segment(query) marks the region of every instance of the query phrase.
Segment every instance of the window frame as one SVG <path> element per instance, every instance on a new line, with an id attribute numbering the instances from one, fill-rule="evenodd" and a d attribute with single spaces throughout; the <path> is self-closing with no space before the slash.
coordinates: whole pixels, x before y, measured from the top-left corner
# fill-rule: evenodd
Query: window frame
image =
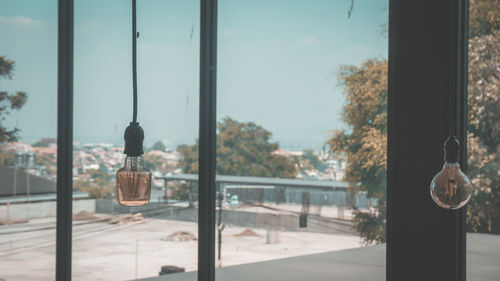
<path id="1" fill-rule="evenodd" d="M 441 166 L 442 144 L 448 133 L 448 99 L 451 76 L 458 77 L 456 85 L 459 93 L 457 108 L 460 117 L 458 121 L 458 136 L 461 141 L 461 166 L 466 169 L 467 56 L 468 0 L 437 1 L 433 0 L 389 0 L 389 71 L 388 96 L 387 252 L 386 280 L 465 280 L 465 234 L 465 208 L 457 211 L 447 211 L 436 206 L 429 197 L 428 183 Z M 199 201 L 198 280 L 215 281 L 215 199 L 216 117 L 217 0 L 200 0 L 200 56 Z M 73 82 L 74 0 L 58 0 L 58 115 L 56 277 L 58 281 L 71 280 L 72 190 Z M 456 37 L 456 59 L 460 62 L 450 68 L 450 56 L 446 55 L 452 42 L 449 35 L 452 31 Z M 450 17 L 453 12 L 457 21 L 452 25 Z"/>
<path id="2" fill-rule="evenodd" d="M 57 180 L 56 184 L 57 192 L 56 247 L 56 280 L 71 280 L 72 235 L 72 177 L 73 155 L 73 84 L 74 32 L 74 0 L 58 0 L 58 92 L 57 133 Z"/>
<path id="3" fill-rule="evenodd" d="M 443 153 L 442 146 L 449 133 L 449 110 L 448 103 L 451 87 L 458 92 L 456 107 L 458 123 L 457 136 L 461 142 L 460 151 L 460 162 L 462 169 L 466 169 L 467 56 L 468 46 L 468 0 L 434 1 L 430 0 L 414 1 L 389 0 L 389 17 L 388 141 L 387 206 L 387 237 L 386 280 L 437 280 L 464 281 L 466 277 L 466 245 L 465 208 L 454 211 L 442 209 L 433 202 L 429 194 L 429 185 L 432 178 L 441 168 Z"/>

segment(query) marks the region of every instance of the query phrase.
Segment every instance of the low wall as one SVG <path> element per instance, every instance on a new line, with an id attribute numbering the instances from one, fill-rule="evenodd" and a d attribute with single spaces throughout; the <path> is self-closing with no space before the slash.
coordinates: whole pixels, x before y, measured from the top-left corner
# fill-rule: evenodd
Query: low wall
<path id="1" fill-rule="evenodd" d="M 297 230 L 315 232 L 333 233 L 342 232 L 350 232 L 353 223 L 345 220 L 324 218 L 316 215 L 312 215 L 308 216 L 308 229 L 303 229 L 299 228 L 299 218 L 298 214 L 289 213 L 285 214 L 265 213 L 234 210 L 224 210 L 222 213 L 222 221 L 227 225 L 233 225 L 245 227 L 251 227 L 271 229 L 281 229 L 289 231 L 295 231 Z M 115 200 L 93 199 L 73 200 L 73 215 L 83 210 L 92 213 L 110 214 L 114 215 L 140 212 L 144 217 L 162 219 L 192 222 L 198 222 L 198 209 L 193 207 L 189 208 L 183 207 L 175 207 L 161 203 L 150 203 L 149 205 L 138 207 L 128 207 L 120 205 Z M 57 201 L 45 201 L 43 202 L 22 203 L 5 205 L 0 205 L 0 222 L 5 221 L 47 217 L 55 217 L 57 209 Z"/>
<path id="2" fill-rule="evenodd" d="M 25 219 L 35 218 L 50 217 L 55 217 L 57 213 L 57 201 L 45 201 L 43 202 L 20 203 L 4 205 L 0 205 L 0 221 L 20 220 Z M 73 200 L 73 214 L 77 213 L 84 210 L 92 213 L 96 212 L 96 199 L 84 199 L 80 200 Z"/>
<path id="3" fill-rule="evenodd" d="M 222 213 L 222 220 L 224 224 L 246 227 L 252 227 L 270 229 L 280 229 L 290 231 L 304 231 L 324 233 L 352 233 L 353 229 L 353 223 L 347 220 L 321 217 L 317 215 L 308 215 L 308 228 L 299 228 L 299 218 L 298 214 L 280 214 L 255 212 L 232 210 L 224 210 Z M 192 208 L 184 207 L 175 207 L 161 203 L 150 203 L 149 205 L 138 207 L 128 207 L 119 205 L 115 200 L 106 200 L 102 199 L 96 201 L 96 213 L 112 214 L 116 215 L 121 214 L 136 213 L 140 212 L 144 217 L 149 218 L 163 219 L 193 222 L 198 222 L 198 209 L 193 207 Z"/>

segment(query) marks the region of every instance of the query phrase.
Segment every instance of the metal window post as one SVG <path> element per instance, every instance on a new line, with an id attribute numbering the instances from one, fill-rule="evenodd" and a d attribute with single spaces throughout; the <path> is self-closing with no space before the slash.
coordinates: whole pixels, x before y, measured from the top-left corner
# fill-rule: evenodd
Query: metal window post
<path id="1" fill-rule="evenodd" d="M 456 67 L 451 71 L 456 78 L 457 98 L 457 106 L 456 110 L 458 118 L 457 123 L 457 136 L 461 142 L 459 159 L 461 168 L 465 172 L 467 172 L 467 128 L 468 94 L 467 90 L 468 80 L 468 43 L 469 21 L 469 0 L 458 0 L 454 6 L 454 11 L 456 15 L 455 29 L 457 41 L 453 43 L 457 49 L 456 54 Z M 467 229 L 466 220 L 466 210 L 466 206 L 456 213 L 456 227 L 455 252 L 454 254 L 455 259 L 455 273 L 454 280 L 458 280 L 462 281 L 466 280 L 466 260 L 467 256 L 466 249 L 467 244 L 466 239 L 466 233 Z"/>
<path id="2" fill-rule="evenodd" d="M 73 40 L 74 0 L 58 0 L 58 106 L 57 153 L 57 223 L 56 246 L 56 281 L 71 280 L 71 253 L 72 249 L 71 245 L 72 233 L 72 152 L 73 130 Z"/>
<path id="3" fill-rule="evenodd" d="M 450 77 L 458 77 L 456 87 L 458 89 L 457 122 L 459 126 L 457 134 L 461 143 L 461 167 L 465 168 L 466 157 L 467 47 L 468 0 L 450 0 L 444 1 L 422 0 L 418 1 L 404 0 L 390 0 L 389 9 L 389 62 L 388 107 L 387 242 L 387 281 L 408 280 L 419 280 L 464 281 L 466 276 L 465 208 L 455 211 L 446 210 L 437 206 L 432 200 L 429 193 L 429 186 L 433 175 L 442 168 L 443 154 L 442 145 L 449 132 L 449 113 Z M 454 46 L 457 51 L 453 58 L 450 58 L 450 46 Z M 450 38 L 451 32 L 457 40 L 452 42 Z M 451 14 L 455 18 L 455 22 L 451 25 Z"/>
<path id="4" fill-rule="evenodd" d="M 199 141 L 199 172 L 198 187 L 199 191 L 198 228 L 198 281 L 215 281 L 215 195 L 216 141 L 216 79 L 217 47 L 217 0 L 200 0 L 201 7 L 200 20 L 200 86 Z"/>

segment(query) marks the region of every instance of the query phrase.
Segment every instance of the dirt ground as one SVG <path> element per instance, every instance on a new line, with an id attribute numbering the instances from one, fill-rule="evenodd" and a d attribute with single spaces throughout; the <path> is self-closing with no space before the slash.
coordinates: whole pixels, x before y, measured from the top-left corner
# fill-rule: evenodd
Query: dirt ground
<path id="1" fill-rule="evenodd" d="M 173 265 L 183 267 L 189 272 L 197 269 L 197 223 L 154 219 L 144 219 L 143 221 L 120 225 L 106 222 L 74 221 L 73 234 L 73 280 L 125 280 L 157 276 L 162 265 Z M 277 234 L 282 242 L 274 244 L 268 244 L 267 230 L 263 229 L 228 226 L 223 231 L 222 242 L 222 260 L 217 262 L 217 266 L 228 266 L 331 251 L 360 247 L 360 237 L 346 235 L 335 235 L 304 232 L 282 232 Z M 17 280 L 55 280 L 55 218 L 44 218 L 42 219 L 33 219 L 26 223 L 13 224 L 0 226 L 0 280 L 6 281 Z"/>

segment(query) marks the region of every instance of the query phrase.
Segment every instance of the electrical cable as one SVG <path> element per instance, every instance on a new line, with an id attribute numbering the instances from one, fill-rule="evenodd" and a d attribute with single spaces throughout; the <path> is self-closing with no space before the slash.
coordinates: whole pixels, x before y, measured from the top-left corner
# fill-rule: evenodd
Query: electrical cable
<path id="1" fill-rule="evenodd" d="M 136 123 L 137 121 L 137 45 L 137 40 L 138 34 L 136 28 L 136 0 L 132 0 L 132 54 L 133 88 L 133 122 Z"/>
<path id="2" fill-rule="evenodd" d="M 451 1 L 450 30 L 451 28 L 450 37 L 450 46 L 449 50 L 450 54 L 450 67 L 449 71 L 450 75 L 450 81 L 449 106 L 449 137 L 456 137 L 457 103 L 457 78 L 455 74 L 455 70 L 457 65 L 456 41 L 455 35 L 457 27 L 455 13 L 456 8 L 455 1 Z"/>

